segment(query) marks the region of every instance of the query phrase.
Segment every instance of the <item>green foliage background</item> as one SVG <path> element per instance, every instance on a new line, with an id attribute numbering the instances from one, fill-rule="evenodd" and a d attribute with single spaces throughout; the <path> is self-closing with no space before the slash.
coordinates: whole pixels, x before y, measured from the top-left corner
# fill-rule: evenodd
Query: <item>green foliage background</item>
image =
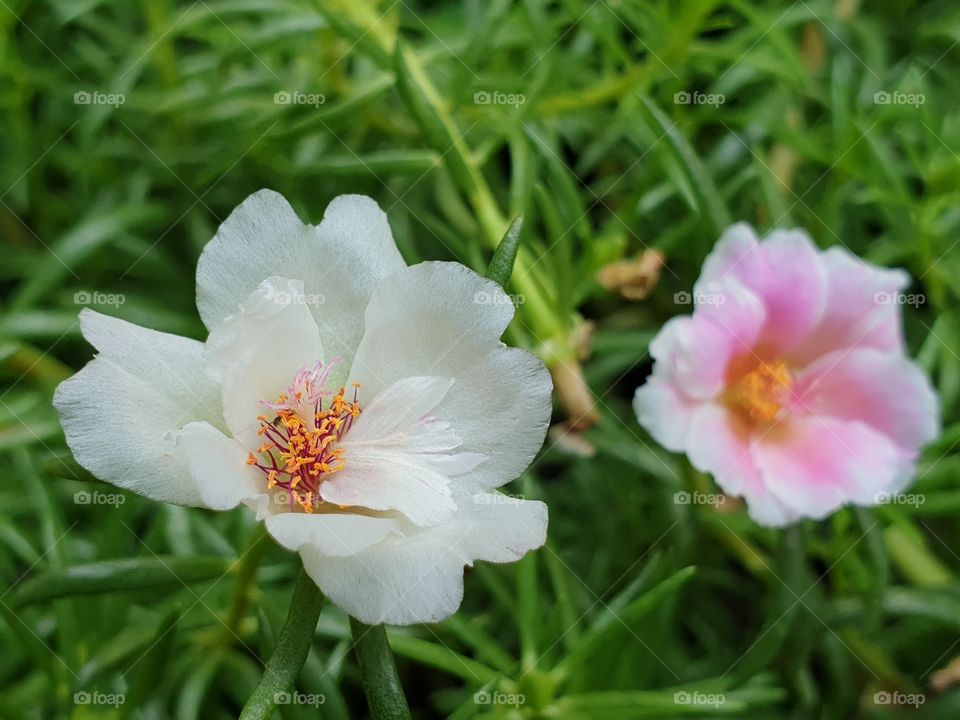
<path id="1" fill-rule="evenodd" d="M 666 717 L 823 718 L 960 718 L 960 691 L 930 692 L 931 675 L 960 654 L 960 423 L 960 325 L 956 309 L 960 271 L 960 6 L 950 2 L 840 2 L 495 0 L 486 2 L 198 0 L 109 3 L 96 0 L 0 0 L 0 508 L 0 718 L 233 718 L 256 684 L 288 606 L 298 560 L 262 539 L 245 511 L 222 514 L 164 506 L 127 494 L 119 507 L 76 504 L 77 491 L 112 492 L 72 462 L 50 403 L 53 387 L 91 357 L 75 319 L 86 298 L 122 295 L 124 303 L 96 308 L 153 328 L 203 338 L 193 299 L 195 259 L 220 222 L 249 192 L 268 186 L 285 194 L 304 218 L 317 223 L 329 199 L 345 191 L 371 194 L 385 208 L 406 261 L 455 258 L 482 271 L 510 218 L 522 213 L 527 220 L 511 291 L 523 299 L 508 338 L 554 364 L 573 361 L 584 320 L 596 323 L 591 355 L 582 363 L 601 418 L 584 436 L 597 454 L 578 458 L 550 440 L 530 472 L 506 490 L 550 503 L 548 547 L 512 566 L 480 565 L 468 573 L 463 611 L 440 625 L 390 630 L 414 716 L 598 718 Z M 650 366 L 646 343 L 671 315 L 688 311 L 673 295 L 690 287 L 721 229 L 738 218 L 759 227 L 804 226 L 823 248 L 840 242 L 874 263 L 908 268 L 925 303 L 905 308 L 908 345 L 934 379 L 944 405 L 944 437 L 925 451 L 914 490 L 924 503 L 842 511 L 829 519 L 777 532 L 757 527 L 742 512 L 673 502 L 678 490 L 712 492 L 712 481 L 656 445 L 637 425 L 628 403 Z M 366 714 L 344 614 L 327 606 L 297 689 L 327 698 L 320 708 L 283 706 L 282 717 L 362 717 Z M 646 248 L 662 249 L 669 262 L 651 298 L 632 304 L 601 288 L 594 279 L 600 266 Z M 925 694 L 920 708 L 877 704 L 880 691 Z M 77 704 L 75 692 L 124 693 L 119 707 Z M 522 706 L 475 703 L 477 691 L 524 695 Z M 124 95 L 119 106 L 76 102 L 82 92 Z M 723 694 L 722 705 L 683 703 L 683 693 Z M 283 92 L 324 97 L 313 104 L 277 103 Z M 712 103 L 676 102 L 682 92 L 714 95 Z"/>

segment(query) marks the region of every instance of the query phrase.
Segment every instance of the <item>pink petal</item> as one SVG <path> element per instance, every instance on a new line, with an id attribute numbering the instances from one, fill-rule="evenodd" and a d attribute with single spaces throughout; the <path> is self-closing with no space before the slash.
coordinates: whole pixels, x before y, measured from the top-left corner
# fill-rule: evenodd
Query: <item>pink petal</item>
<path id="1" fill-rule="evenodd" d="M 675 452 L 683 452 L 686 448 L 686 441 L 693 406 L 691 401 L 680 393 L 673 385 L 662 378 L 655 375 L 636 391 L 633 406 L 639 422 L 656 441 L 669 450 Z"/>
<path id="2" fill-rule="evenodd" d="M 719 486 L 728 494 L 742 496 L 747 503 L 749 515 L 758 523 L 769 526 L 782 526 L 798 518 L 798 514 L 786 506 L 769 491 L 751 456 L 751 439 L 747 430 L 732 412 L 720 404 L 710 403 L 697 408 L 693 413 L 688 432 L 688 456 L 694 468 L 712 475 Z"/>
<path id="3" fill-rule="evenodd" d="M 843 420 L 859 420 L 887 436 L 907 450 L 916 450 L 938 436 L 940 423 L 937 396 L 928 379 L 918 366 L 904 356 L 866 348 L 852 350 L 841 350 L 825 355 L 798 374 L 794 389 L 797 411 Z"/>
<path id="4" fill-rule="evenodd" d="M 725 386 L 727 369 L 734 359 L 751 354 L 764 323 L 765 315 L 759 299 L 733 280 L 707 285 L 703 296 L 713 298 L 713 303 L 697 305 L 692 316 L 675 318 L 668 322 L 651 344 L 650 350 L 665 381 L 674 384 L 679 393 L 689 398 L 712 399 Z"/>
<path id="5" fill-rule="evenodd" d="M 827 275 L 827 298 L 826 309 L 820 323 L 802 345 L 795 350 L 793 359 L 796 364 L 803 365 L 828 351 L 849 347 L 869 347 L 891 351 L 903 351 L 902 322 L 901 306 L 897 301 L 898 294 L 909 284 L 909 277 L 904 271 L 887 269 L 868 264 L 841 247 L 834 247 L 823 253 L 822 259 Z"/>
<path id="6" fill-rule="evenodd" d="M 825 308 L 827 284 L 826 273 L 817 248 L 803 230 L 775 231 L 758 244 L 751 228 L 741 223 L 727 230 L 705 262 L 702 274 L 696 285 L 696 293 L 704 292 L 707 285 L 723 279 L 734 279 L 757 294 L 763 303 L 767 321 L 763 331 L 762 343 L 766 352 L 781 356 L 801 343 L 819 323 Z"/>
<path id="7" fill-rule="evenodd" d="M 741 281 L 745 278 L 757 278 L 763 273 L 763 263 L 760 255 L 758 239 L 752 227 L 747 223 L 739 222 L 725 230 L 711 252 L 705 260 L 697 286 L 732 278 Z"/>
<path id="8" fill-rule="evenodd" d="M 767 486 L 777 498 L 798 514 L 817 519 L 822 518 L 847 503 L 869 505 L 878 503 L 878 494 L 899 491 L 909 479 L 913 469 L 913 453 L 906 452 L 884 435 L 861 422 L 806 416 L 792 420 L 788 428 L 776 431 L 751 446 L 751 454 Z"/>

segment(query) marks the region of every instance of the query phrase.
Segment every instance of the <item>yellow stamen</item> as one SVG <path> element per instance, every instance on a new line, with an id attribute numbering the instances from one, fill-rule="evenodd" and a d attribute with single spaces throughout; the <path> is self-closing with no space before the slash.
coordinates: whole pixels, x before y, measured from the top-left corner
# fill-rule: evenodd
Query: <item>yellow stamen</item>
<path id="1" fill-rule="evenodd" d="M 741 378 L 731 387 L 727 394 L 727 401 L 734 408 L 742 413 L 752 422 L 768 424 L 776 420 L 787 398 L 787 392 L 793 382 L 787 362 L 780 361 L 775 363 L 760 362 L 756 367 Z"/>

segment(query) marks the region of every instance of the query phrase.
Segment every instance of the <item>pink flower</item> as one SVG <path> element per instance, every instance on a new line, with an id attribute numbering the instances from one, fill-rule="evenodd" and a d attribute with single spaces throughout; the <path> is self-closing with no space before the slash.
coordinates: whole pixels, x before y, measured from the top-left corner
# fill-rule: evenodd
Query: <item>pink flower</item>
<path id="1" fill-rule="evenodd" d="M 803 517 L 822 518 L 846 503 L 872 505 L 901 490 L 910 482 L 919 449 L 939 434 L 938 398 L 925 375 L 904 353 L 900 299 L 909 279 L 905 272 L 871 266 L 838 246 L 821 252 L 802 230 L 775 231 L 761 243 L 750 226 L 742 223 L 727 229 L 706 261 L 694 290 L 694 314 L 670 319 L 649 347 L 655 363 L 652 375 L 636 393 L 634 407 L 640 423 L 667 449 L 686 453 L 695 469 L 712 474 L 723 491 L 745 498 L 751 518 L 764 525 L 781 526 Z"/>

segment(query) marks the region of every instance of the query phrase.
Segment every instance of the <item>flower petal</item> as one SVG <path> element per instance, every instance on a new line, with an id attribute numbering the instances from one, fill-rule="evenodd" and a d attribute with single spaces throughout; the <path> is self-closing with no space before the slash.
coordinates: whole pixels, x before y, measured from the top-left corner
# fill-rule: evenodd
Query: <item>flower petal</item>
<path id="1" fill-rule="evenodd" d="M 696 399 L 713 399 L 725 386 L 728 367 L 736 358 L 751 354 L 765 322 L 765 311 L 758 297 L 734 280 L 724 280 L 706 285 L 698 293 L 698 297 L 711 299 L 696 306 L 693 315 L 671 319 L 651 343 L 651 355 L 656 359 L 658 375 L 671 384 L 681 396 Z"/>
<path id="2" fill-rule="evenodd" d="M 391 537 L 352 557 L 330 557 L 312 549 L 301 550 L 305 568 L 327 597 L 349 614 L 368 624 L 386 623 L 400 625 L 440 621 L 457 611 L 463 596 L 463 568 L 477 560 L 512 562 L 543 543 L 546 537 L 547 509 L 543 503 L 515 499 L 495 493 L 457 498 L 458 510 L 448 521 L 438 527 L 415 529 L 404 537 Z"/>
<path id="3" fill-rule="evenodd" d="M 865 348 L 839 350 L 825 355 L 798 374 L 794 391 L 798 411 L 843 420 L 859 420 L 891 438 L 904 449 L 915 450 L 937 438 L 940 427 L 938 399 L 930 381 L 917 365 L 902 355 Z"/>
<path id="4" fill-rule="evenodd" d="M 750 452 L 770 491 L 787 506 L 804 516 L 819 519 L 838 509 L 845 503 L 864 505 L 876 504 L 880 495 L 901 490 L 912 474 L 914 453 L 905 451 L 884 435 L 861 422 L 809 416 L 793 419 L 785 433 L 753 444 Z"/>
<path id="5" fill-rule="evenodd" d="M 204 322 L 211 331 L 225 318 L 235 313 L 239 305 L 268 277 L 277 276 L 302 280 L 306 297 L 313 299 L 308 305 L 320 330 L 331 357 L 338 356 L 346 360 L 344 374 L 363 333 L 363 312 L 375 284 L 380 278 L 404 268 L 405 264 L 396 247 L 385 214 L 371 198 L 358 195 L 345 195 L 335 198 L 326 209 L 322 222 L 316 227 L 302 223 L 284 197 L 270 190 L 262 190 L 249 197 L 233 211 L 204 249 L 198 263 L 197 276 L 198 309 Z"/>
<path id="6" fill-rule="evenodd" d="M 453 379 L 453 385 L 433 413 L 447 424 L 463 440 L 462 451 L 488 456 L 488 460 L 455 480 L 461 490 L 489 489 L 514 479 L 528 466 L 543 443 L 551 412 L 551 378 L 542 363 L 526 351 L 507 347 L 498 340 L 514 313 L 512 302 L 497 285 L 456 263 L 428 262 L 407 268 L 381 281 L 374 292 L 366 313 L 366 330 L 351 371 L 351 381 L 362 382 L 362 392 L 371 397 L 404 378 L 427 375 Z"/>
<path id="7" fill-rule="evenodd" d="M 819 251 L 806 233 L 800 230 L 775 230 L 761 243 L 757 243 L 752 229 L 741 223 L 727 230 L 705 262 L 701 276 L 696 285 L 696 293 L 704 293 L 708 284 L 724 279 L 735 279 L 759 296 L 766 312 L 766 323 L 762 336 L 763 347 L 774 356 L 781 356 L 804 342 L 820 321 L 826 308 L 827 276 Z"/>
<path id="8" fill-rule="evenodd" d="M 222 422 L 218 387 L 204 373 L 201 359 L 202 345 L 197 341 L 151 330 L 89 310 L 80 312 L 81 329 L 85 337 L 99 350 L 99 354 L 75 376 L 60 384 L 53 398 L 69 445 L 78 462 L 99 478 L 155 500 L 183 505 L 204 506 L 204 501 L 188 470 L 185 460 L 175 446 L 171 433 L 194 420 L 203 420 L 219 426 Z"/>
<path id="9" fill-rule="evenodd" d="M 694 406 L 689 399 L 680 394 L 673 384 L 653 375 L 635 393 L 633 405 L 639 424 L 658 442 L 672 452 L 685 452 L 691 418 Z"/>
<path id="10" fill-rule="evenodd" d="M 191 422 L 173 433 L 176 445 L 182 453 L 205 506 L 215 510 L 230 510 L 242 502 L 254 507 L 265 494 L 265 480 L 262 473 L 245 462 L 249 452 L 234 439 L 228 437 L 207 422 Z"/>
<path id="11" fill-rule="evenodd" d="M 903 270 L 893 270 L 870 265 L 841 247 L 833 247 L 824 252 L 822 257 L 827 279 L 827 296 L 826 309 L 820 322 L 810 337 L 794 351 L 792 361 L 801 366 L 832 350 L 854 347 L 866 347 L 895 352 L 903 352 L 902 307 L 899 301 L 901 291 L 909 284 L 909 276 Z"/>
<path id="12" fill-rule="evenodd" d="M 689 430 L 688 455 L 692 465 L 698 470 L 711 474 L 718 485 L 728 494 L 744 497 L 750 517 L 760 524 L 776 527 L 790 523 L 799 517 L 799 513 L 785 505 L 771 492 L 753 460 L 751 450 L 753 440 L 745 428 L 740 425 L 735 415 L 719 404 L 709 403 L 699 407 L 693 412 Z"/>
<path id="13" fill-rule="evenodd" d="M 417 526 L 438 525 L 456 511 L 456 504 L 451 496 L 450 478 L 471 470 L 487 458 L 476 453 L 453 453 L 463 442 L 451 429 L 449 424 L 429 414 L 443 399 L 454 382 L 434 377 L 414 377 L 398 381 L 380 393 L 368 404 L 338 446 L 345 451 L 342 470 L 332 474 L 320 485 L 320 494 L 326 501 L 344 506 L 359 506 L 378 511 L 399 511 Z"/>
<path id="14" fill-rule="evenodd" d="M 320 336 L 313 318 L 304 301 L 303 281 L 273 277 L 265 279 L 240 307 L 239 311 L 219 323 L 210 334 L 204 352 L 204 361 L 208 374 L 222 385 L 224 417 L 233 435 L 248 447 L 258 444 L 258 417 L 268 412 L 261 401 L 275 401 L 279 393 L 289 386 L 300 368 L 313 365 L 323 357 Z"/>
<path id="15" fill-rule="evenodd" d="M 314 553 L 327 557 L 353 556 L 385 538 L 390 534 L 401 532 L 402 522 L 392 518 L 345 513 L 310 513 L 286 512 L 268 516 L 265 521 L 268 532 L 282 545 L 291 551 L 300 551 L 310 554 Z"/>

